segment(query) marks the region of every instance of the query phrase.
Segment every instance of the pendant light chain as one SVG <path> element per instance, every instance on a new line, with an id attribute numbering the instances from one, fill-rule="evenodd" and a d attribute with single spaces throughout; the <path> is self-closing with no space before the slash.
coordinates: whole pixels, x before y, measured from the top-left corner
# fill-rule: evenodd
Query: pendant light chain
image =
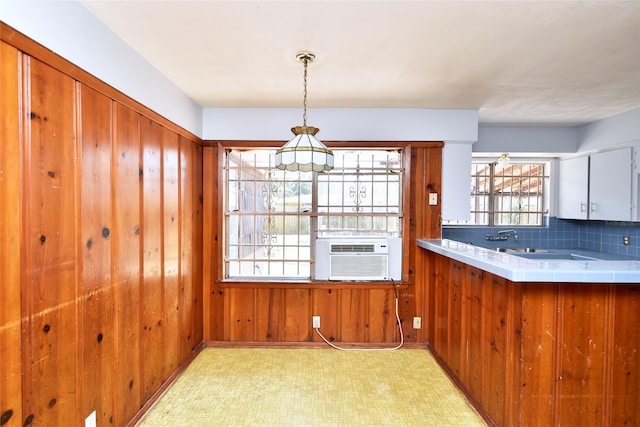
<path id="1" fill-rule="evenodd" d="M 307 73 L 308 57 L 304 57 L 303 59 L 304 65 L 304 74 L 303 83 L 304 87 L 303 92 L 303 126 L 306 127 L 307 125 Z"/>
<path id="2" fill-rule="evenodd" d="M 303 89 L 303 125 L 291 127 L 291 131 L 295 136 L 275 152 L 275 168 L 288 171 L 315 172 L 323 172 L 333 169 L 334 163 L 334 157 L 333 152 L 329 149 L 319 140 L 314 136 L 318 133 L 319 129 L 312 126 L 307 126 L 307 102 L 308 64 L 315 59 L 315 54 L 308 52 L 301 52 L 295 56 L 298 61 L 303 63 L 304 68 Z"/>

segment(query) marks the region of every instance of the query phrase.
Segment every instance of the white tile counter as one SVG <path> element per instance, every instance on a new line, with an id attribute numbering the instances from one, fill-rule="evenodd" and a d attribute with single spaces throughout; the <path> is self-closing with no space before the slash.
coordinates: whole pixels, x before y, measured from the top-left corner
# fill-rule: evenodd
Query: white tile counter
<path id="1" fill-rule="evenodd" d="M 514 282 L 542 282 L 605 283 L 640 283 L 640 261 L 634 260 L 577 260 L 555 259 L 529 259 L 455 241 L 444 239 L 418 239 L 417 245 L 422 248 L 440 254 L 505 278 Z"/>

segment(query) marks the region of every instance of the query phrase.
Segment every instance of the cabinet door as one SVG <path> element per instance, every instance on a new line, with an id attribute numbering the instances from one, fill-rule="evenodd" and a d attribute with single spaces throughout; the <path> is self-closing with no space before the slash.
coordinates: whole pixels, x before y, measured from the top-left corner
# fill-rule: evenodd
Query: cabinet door
<path id="1" fill-rule="evenodd" d="M 560 218 L 573 219 L 588 219 L 588 204 L 589 162 L 589 158 L 586 156 L 559 161 L 559 210 L 558 215 Z"/>
<path id="2" fill-rule="evenodd" d="M 631 148 L 625 148 L 591 155 L 590 172 L 590 187 L 589 220 L 631 221 L 631 209 L 632 153 Z"/>

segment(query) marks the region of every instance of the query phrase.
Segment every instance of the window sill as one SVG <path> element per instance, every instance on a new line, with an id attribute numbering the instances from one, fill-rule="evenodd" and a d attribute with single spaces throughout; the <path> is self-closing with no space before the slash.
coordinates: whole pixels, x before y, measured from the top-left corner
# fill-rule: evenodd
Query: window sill
<path id="1" fill-rule="evenodd" d="M 231 280 L 215 281 L 216 285 L 221 288 L 252 288 L 275 289 L 279 288 L 290 289 L 393 289 L 395 283 L 396 289 L 407 289 L 411 282 L 369 281 L 324 281 L 275 279 L 271 281 L 253 280 L 245 280 Z"/>

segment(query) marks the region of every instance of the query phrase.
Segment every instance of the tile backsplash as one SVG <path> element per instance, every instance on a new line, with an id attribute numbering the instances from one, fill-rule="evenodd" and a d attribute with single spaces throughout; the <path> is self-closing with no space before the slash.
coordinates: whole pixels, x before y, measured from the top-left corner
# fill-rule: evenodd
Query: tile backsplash
<path id="1" fill-rule="evenodd" d="M 495 227 L 476 227 L 444 226 L 442 230 L 443 238 L 449 239 L 486 247 L 496 247 L 500 246 L 517 247 L 552 248 L 592 250 L 636 257 L 640 257 L 640 223 L 626 222 L 565 220 L 554 217 L 546 217 L 544 227 L 519 227 L 515 226 Z M 506 241 L 487 241 L 484 237 L 488 234 L 495 237 L 497 232 L 503 230 L 516 230 L 518 237 L 517 241 L 511 237 Z M 623 236 L 629 236 L 630 243 L 627 247 L 623 242 Z"/>

